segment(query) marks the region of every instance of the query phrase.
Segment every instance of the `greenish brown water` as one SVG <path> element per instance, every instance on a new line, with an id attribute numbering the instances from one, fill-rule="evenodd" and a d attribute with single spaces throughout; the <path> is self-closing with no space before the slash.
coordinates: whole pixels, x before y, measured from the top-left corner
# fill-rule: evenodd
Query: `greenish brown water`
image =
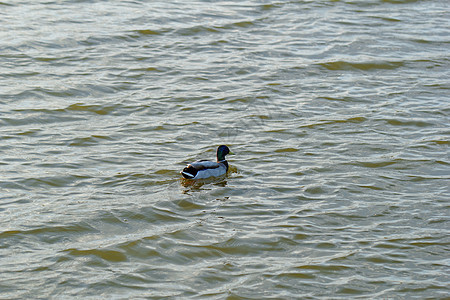
<path id="1" fill-rule="evenodd" d="M 164 299 L 350 299 L 434 299 L 450 297 L 449 287 L 449 95 L 450 5 L 447 1 L 163 1 L 22 1 L 0 1 L 0 299 Z M 227 177 L 194 183 L 181 180 L 179 172 L 187 162 L 202 158 L 214 159 L 216 146 L 226 143 L 236 155 L 228 156 L 231 169 Z"/>

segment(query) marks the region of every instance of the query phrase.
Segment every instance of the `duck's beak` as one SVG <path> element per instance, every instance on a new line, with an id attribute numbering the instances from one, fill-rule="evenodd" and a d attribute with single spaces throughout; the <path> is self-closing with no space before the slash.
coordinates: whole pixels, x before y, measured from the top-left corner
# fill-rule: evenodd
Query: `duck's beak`
<path id="1" fill-rule="evenodd" d="M 235 153 L 234 153 L 230 151 L 229 151 L 228 155 L 235 155 Z"/>

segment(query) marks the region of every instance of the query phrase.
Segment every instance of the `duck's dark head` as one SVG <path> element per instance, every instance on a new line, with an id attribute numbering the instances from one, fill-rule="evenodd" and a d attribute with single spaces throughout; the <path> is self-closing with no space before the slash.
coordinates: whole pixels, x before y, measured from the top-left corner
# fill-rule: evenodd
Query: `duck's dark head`
<path id="1" fill-rule="evenodd" d="M 218 147 L 217 152 L 217 161 L 224 161 L 227 154 L 233 154 L 230 150 L 226 145 L 222 145 Z"/>

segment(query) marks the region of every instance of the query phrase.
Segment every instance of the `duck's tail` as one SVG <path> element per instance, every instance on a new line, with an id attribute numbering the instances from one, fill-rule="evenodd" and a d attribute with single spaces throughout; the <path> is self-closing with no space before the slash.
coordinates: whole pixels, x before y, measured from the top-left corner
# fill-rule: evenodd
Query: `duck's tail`
<path id="1" fill-rule="evenodd" d="M 193 179 L 195 176 L 197 172 L 197 170 L 191 166 L 187 166 L 189 167 L 185 167 L 181 172 L 182 176 L 187 179 Z"/>

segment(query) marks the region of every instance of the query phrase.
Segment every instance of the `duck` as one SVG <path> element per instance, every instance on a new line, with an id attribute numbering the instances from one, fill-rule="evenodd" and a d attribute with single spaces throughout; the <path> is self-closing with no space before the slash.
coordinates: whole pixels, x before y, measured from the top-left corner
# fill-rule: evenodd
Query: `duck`
<path id="1" fill-rule="evenodd" d="M 225 156 L 229 154 L 233 154 L 230 150 L 226 145 L 222 145 L 217 148 L 217 162 L 212 161 L 208 160 L 199 160 L 189 164 L 180 172 L 182 176 L 187 179 L 203 179 L 211 177 L 217 177 L 226 174 L 229 168 L 227 160 L 226 161 Z"/>

